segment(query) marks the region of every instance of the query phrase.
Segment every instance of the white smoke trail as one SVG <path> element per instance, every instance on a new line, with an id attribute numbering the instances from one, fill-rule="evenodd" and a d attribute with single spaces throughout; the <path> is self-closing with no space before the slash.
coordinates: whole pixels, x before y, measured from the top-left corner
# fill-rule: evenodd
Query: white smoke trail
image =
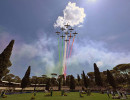
<path id="1" fill-rule="evenodd" d="M 63 67 L 62 73 L 64 74 L 64 71 L 66 63 L 66 55 L 67 45 L 67 41 L 65 41 L 65 47 L 64 54 Z M 65 40 L 67 40 L 67 36 L 66 34 Z"/>

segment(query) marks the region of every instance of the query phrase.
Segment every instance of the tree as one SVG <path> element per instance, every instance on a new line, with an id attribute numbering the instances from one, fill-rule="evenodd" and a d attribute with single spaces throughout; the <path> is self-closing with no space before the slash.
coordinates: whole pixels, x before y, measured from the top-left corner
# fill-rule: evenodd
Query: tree
<path id="1" fill-rule="evenodd" d="M 93 87 L 94 86 L 95 86 L 94 76 L 94 72 L 88 72 L 87 74 L 89 78 L 89 86 Z"/>
<path id="2" fill-rule="evenodd" d="M 95 82 L 97 86 L 103 86 L 102 80 L 101 77 L 99 70 L 99 69 L 96 64 L 95 62 L 94 64 L 94 72 L 95 78 Z"/>
<path id="3" fill-rule="evenodd" d="M 75 80 L 72 74 L 70 77 L 70 89 L 73 90 L 75 89 Z"/>
<path id="4" fill-rule="evenodd" d="M 84 85 L 87 89 L 88 85 L 88 84 L 86 76 L 83 70 L 82 78 Z"/>
<path id="5" fill-rule="evenodd" d="M 10 84 L 10 82 L 14 82 L 14 77 L 16 76 L 12 74 L 8 74 L 4 76 L 2 80 L 4 81 L 8 81 Z"/>
<path id="6" fill-rule="evenodd" d="M 114 67 L 113 70 L 119 71 L 123 73 L 124 74 L 128 73 L 126 74 L 128 74 L 129 71 L 130 73 L 130 63 L 126 64 L 120 64 Z"/>
<path id="7" fill-rule="evenodd" d="M 47 82 L 46 80 L 46 90 L 49 90 L 50 86 L 50 82 L 51 82 L 50 78 L 46 78 Z"/>
<path id="8" fill-rule="evenodd" d="M 81 81 L 79 74 L 77 76 L 78 85 L 80 85 L 80 79 Z"/>
<path id="9" fill-rule="evenodd" d="M 27 87 L 27 86 L 30 82 L 29 78 L 31 69 L 31 66 L 29 66 L 21 82 L 21 87 L 22 89 L 26 87 Z"/>
<path id="10" fill-rule="evenodd" d="M 57 80 L 58 82 L 58 89 L 60 92 L 61 88 L 62 76 L 63 75 L 59 75 Z"/>
<path id="11" fill-rule="evenodd" d="M 91 80 L 94 80 L 94 72 L 88 72 L 87 74 Z"/>
<path id="12" fill-rule="evenodd" d="M 66 78 L 66 85 L 69 86 L 70 86 L 70 75 L 67 75 Z"/>
<path id="13" fill-rule="evenodd" d="M 107 79 L 109 84 L 114 88 L 116 88 L 116 86 L 114 78 L 109 70 L 107 70 Z"/>
<path id="14" fill-rule="evenodd" d="M 31 80 L 30 78 L 31 83 L 36 85 L 37 83 L 38 85 L 38 80 L 37 76 L 32 76 Z"/>
<path id="15" fill-rule="evenodd" d="M 19 76 L 15 76 L 14 79 L 15 82 L 17 83 L 21 83 L 21 78 Z"/>
<path id="16" fill-rule="evenodd" d="M 14 40 L 11 40 L 11 42 L 9 44 L 0 55 L 0 81 L 2 77 L 8 73 L 9 73 L 9 70 L 7 68 L 11 66 L 12 64 L 10 60 L 10 58 L 12 51 L 14 43 Z"/>

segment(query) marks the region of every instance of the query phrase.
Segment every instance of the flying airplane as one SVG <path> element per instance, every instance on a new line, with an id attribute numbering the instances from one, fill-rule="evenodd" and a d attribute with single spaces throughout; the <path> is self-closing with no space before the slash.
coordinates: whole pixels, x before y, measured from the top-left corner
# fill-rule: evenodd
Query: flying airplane
<path id="1" fill-rule="evenodd" d="M 58 32 L 56 32 L 58 36 L 59 34 L 61 33 L 57 31 Z"/>
<path id="2" fill-rule="evenodd" d="M 68 25 L 68 23 L 65 25 L 63 26 L 66 26 L 67 29 L 70 25 Z"/>
<path id="3" fill-rule="evenodd" d="M 72 29 L 72 26 L 69 30 L 70 30 L 71 33 L 74 29 Z"/>
<path id="4" fill-rule="evenodd" d="M 74 35 L 79 34 L 75 32 L 74 34 L 73 32 Z"/>
<path id="5" fill-rule="evenodd" d="M 62 39 L 66 36 L 61 35 L 63 36 L 59 36 L 63 38 Z"/>
<path id="6" fill-rule="evenodd" d="M 73 36 L 72 37 L 70 32 L 70 35 L 68 37 L 71 39 Z"/>
<path id="7" fill-rule="evenodd" d="M 66 29 L 62 27 L 61 30 L 64 31 Z"/>
<path id="8" fill-rule="evenodd" d="M 67 32 L 69 31 L 65 32 L 66 35 L 70 34 Z"/>
<path id="9" fill-rule="evenodd" d="M 63 40 L 67 42 L 68 41 L 70 40 Z"/>

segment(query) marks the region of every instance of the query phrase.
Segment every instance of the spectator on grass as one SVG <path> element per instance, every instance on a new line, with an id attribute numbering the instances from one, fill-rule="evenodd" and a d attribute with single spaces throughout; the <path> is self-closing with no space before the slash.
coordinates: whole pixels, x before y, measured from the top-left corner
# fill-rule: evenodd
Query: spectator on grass
<path id="1" fill-rule="evenodd" d="M 126 90 L 125 92 L 124 90 L 124 94 L 128 100 L 127 94 Z"/>
<path id="2" fill-rule="evenodd" d="M 2 90 L 1 92 L 1 96 L 2 98 L 5 93 L 5 90 Z"/>
<path id="3" fill-rule="evenodd" d="M 51 92 L 51 97 L 53 94 L 53 88 L 50 88 Z"/>
<path id="4" fill-rule="evenodd" d="M 107 90 L 107 94 L 110 99 L 110 94 L 109 96 L 110 92 L 111 91 Z"/>
<path id="5" fill-rule="evenodd" d="M 122 96 L 122 99 L 127 99 L 127 95 L 126 97 L 124 90 L 122 93 L 123 98 Z"/>

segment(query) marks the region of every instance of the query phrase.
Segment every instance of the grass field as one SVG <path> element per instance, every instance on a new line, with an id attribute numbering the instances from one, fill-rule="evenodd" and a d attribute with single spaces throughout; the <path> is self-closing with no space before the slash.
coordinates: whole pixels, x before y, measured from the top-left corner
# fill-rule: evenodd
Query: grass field
<path id="1" fill-rule="evenodd" d="M 67 93 L 67 96 L 60 96 L 60 91 L 59 93 L 57 92 L 53 92 L 53 95 L 55 96 L 50 97 L 46 97 L 45 94 L 47 93 L 37 93 L 36 96 L 35 100 L 118 100 L 120 99 L 114 99 L 110 98 L 110 99 L 107 97 L 107 94 L 91 93 L 93 94 L 90 96 L 86 96 L 88 95 L 84 94 L 84 97 L 80 98 L 82 97 L 79 97 L 79 93 L 77 92 L 73 92 Z M 0 98 L 0 100 L 30 100 L 32 96 L 32 93 L 27 93 L 25 94 L 19 94 L 7 95 L 7 98 Z M 126 100 L 130 100 L 130 98 L 128 99 Z"/>

